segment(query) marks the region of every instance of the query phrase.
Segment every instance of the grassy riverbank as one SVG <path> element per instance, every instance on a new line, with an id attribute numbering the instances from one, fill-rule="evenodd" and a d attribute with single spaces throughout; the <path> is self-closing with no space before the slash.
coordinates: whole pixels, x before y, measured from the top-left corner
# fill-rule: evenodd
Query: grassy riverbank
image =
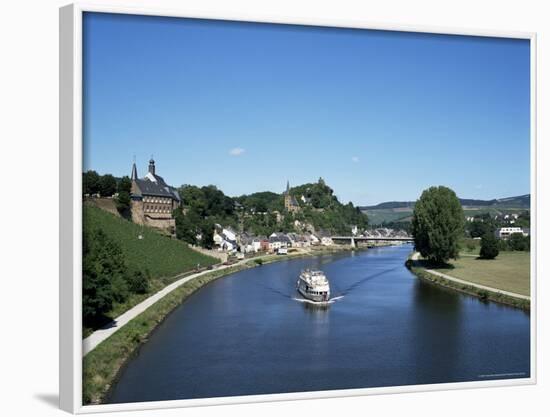
<path id="1" fill-rule="evenodd" d="M 530 283 L 529 252 L 503 252 L 494 260 L 483 260 L 472 257 L 464 257 L 452 262 L 448 268 L 432 268 L 421 260 L 417 261 L 408 260 L 407 265 L 412 272 L 422 280 L 474 296 L 484 300 L 489 300 L 526 310 L 530 310 L 530 301 L 505 294 L 476 287 L 476 284 L 528 296 Z M 472 285 L 456 282 L 426 271 L 431 269 L 449 276 L 470 282 Z"/>
<path id="2" fill-rule="evenodd" d="M 493 260 L 484 260 L 473 257 L 462 257 L 451 262 L 452 268 L 450 269 L 443 268 L 434 270 L 442 273 L 478 284 L 487 286 L 528 296 L 530 295 L 530 252 L 519 252 L 511 251 L 509 252 L 500 252 L 498 256 Z"/>
<path id="3" fill-rule="evenodd" d="M 208 283 L 222 277 L 250 267 L 246 265 L 239 265 L 219 271 L 213 271 L 186 283 L 174 290 L 131 321 L 99 345 L 83 358 L 83 404 L 97 404 L 102 402 L 106 394 L 115 380 L 118 373 L 124 364 L 151 333 L 166 317 L 172 310 L 178 306 L 189 296 Z"/>

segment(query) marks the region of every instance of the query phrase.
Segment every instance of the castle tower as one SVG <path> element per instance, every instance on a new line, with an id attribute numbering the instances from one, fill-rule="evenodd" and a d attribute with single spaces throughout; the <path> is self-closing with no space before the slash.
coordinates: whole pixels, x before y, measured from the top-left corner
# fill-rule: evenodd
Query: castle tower
<path id="1" fill-rule="evenodd" d="M 155 175 L 155 162 L 153 158 L 151 157 L 150 161 L 149 162 L 148 172 L 154 175 Z"/>

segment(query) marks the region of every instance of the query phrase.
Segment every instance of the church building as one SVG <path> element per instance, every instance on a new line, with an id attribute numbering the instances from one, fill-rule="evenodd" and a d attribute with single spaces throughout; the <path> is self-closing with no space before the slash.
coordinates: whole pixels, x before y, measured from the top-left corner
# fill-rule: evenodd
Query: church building
<path id="1" fill-rule="evenodd" d="M 174 187 L 167 185 L 163 178 L 156 173 L 155 161 L 151 158 L 149 162 L 148 171 L 144 178 L 139 179 L 135 162 L 133 163 L 131 177 L 132 184 L 131 191 L 131 207 L 132 221 L 137 224 L 146 225 L 160 229 L 172 235 L 175 234 L 175 220 L 172 214 L 173 210 L 181 205 L 181 199 L 177 191 Z"/>
<path id="2" fill-rule="evenodd" d="M 290 194 L 290 190 L 289 183 L 287 180 L 287 185 L 286 190 L 284 193 L 284 204 L 285 208 L 288 212 L 295 213 L 299 211 L 300 211 L 300 207 L 295 197 Z"/>

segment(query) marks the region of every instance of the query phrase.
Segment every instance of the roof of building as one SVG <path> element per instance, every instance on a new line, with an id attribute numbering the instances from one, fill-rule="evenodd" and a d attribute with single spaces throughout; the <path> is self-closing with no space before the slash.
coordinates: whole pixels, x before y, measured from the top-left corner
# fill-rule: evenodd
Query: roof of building
<path id="1" fill-rule="evenodd" d="M 181 199 L 178 192 L 175 188 L 168 185 L 161 176 L 148 172 L 144 178 L 140 179 L 135 178 L 134 181 L 137 186 L 133 194 L 140 196 L 150 196 L 165 197 L 177 200 L 179 202 Z M 134 169 L 135 163 L 132 172 L 132 177 L 137 176 L 137 173 Z"/>
<path id="2" fill-rule="evenodd" d="M 289 199 L 290 205 L 295 206 L 299 206 L 298 202 L 294 196 L 292 195 L 288 196 L 290 197 Z"/>

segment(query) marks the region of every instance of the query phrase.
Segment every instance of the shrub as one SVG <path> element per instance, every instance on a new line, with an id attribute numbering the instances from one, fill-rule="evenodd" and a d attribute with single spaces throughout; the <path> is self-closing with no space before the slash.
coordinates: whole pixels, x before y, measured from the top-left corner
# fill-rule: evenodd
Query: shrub
<path id="1" fill-rule="evenodd" d="M 128 276 L 128 286 L 130 291 L 137 294 L 144 294 L 148 292 L 150 287 L 149 274 L 138 270 Z"/>
<path id="2" fill-rule="evenodd" d="M 510 250 L 519 251 L 529 251 L 530 249 L 530 240 L 529 236 L 525 236 L 524 237 L 522 233 L 513 233 L 510 237 L 508 243 Z"/>
<path id="3" fill-rule="evenodd" d="M 497 239 L 493 233 L 488 232 L 482 237 L 481 242 L 481 246 L 479 255 L 481 259 L 493 259 L 497 257 L 499 253 L 499 244 Z"/>
<path id="4" fill-rule="evenodd" d="M 130 199 L 130 194 L 126 191 L 120 191 L 117 196 L 115 200 L 116 207 L 118 212 L 123 215 L 124 215 L 128 214 L 130 207 L 131 200 Z"/>

